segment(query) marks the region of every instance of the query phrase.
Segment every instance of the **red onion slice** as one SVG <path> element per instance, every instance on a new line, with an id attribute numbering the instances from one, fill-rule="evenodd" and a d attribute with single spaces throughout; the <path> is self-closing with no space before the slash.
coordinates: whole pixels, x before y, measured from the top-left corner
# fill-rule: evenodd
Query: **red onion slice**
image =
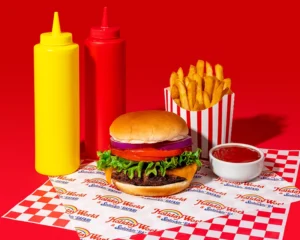
<path id="1" fill-rule="evenodd" d="M 112 149 L 113 148 L 115 148 L 123 150 L 130 149 L 130 150 L 134 149 L 147 148 L 154 148 L 160 150 L 170 150 L 179 149 L 191 146 L 192 144 L 192 139 L 189 135 L 185 138 L 177 141 L 168 141 L 151 144 L 137 144 L 125 143 L 117 141 L 112 138 L 110 140 Z"/>

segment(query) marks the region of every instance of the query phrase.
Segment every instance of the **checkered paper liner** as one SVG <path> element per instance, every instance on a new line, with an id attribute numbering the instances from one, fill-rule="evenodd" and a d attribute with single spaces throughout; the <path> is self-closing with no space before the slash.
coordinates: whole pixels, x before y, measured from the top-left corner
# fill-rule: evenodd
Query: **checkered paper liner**
<path id="1" fill-rule="evenodd" d="M 3 217 L 15 220 L 50 226 L 74 230 L 71 223 L 69 215 L 65 213 L 65 209 L 60 200 L 56 192 L 55 188 L 51 184 L 50 180 L 48 180 L 32 193 L 19 203 L 15 206 L 7 213 Z"/>
<path id="2" fill-rule="evenodd" d="M 286 205 L 283 207 L 276 207 L 257 211 L 249 212 L 242 214 L 235 214 L 231 216 L 225 216 L 214 218 L 204 222 L 187 226 L 181 226 L 155 232 L 150 232 L 147 234 L 134 235 L 126 239 L 208 239 L 249 239 L 249 236 L 257 237 L 254 239 L 281 239 L 283 236 L 284 229 L 290 206 Z M 59 199 L 49 180 L 47 182 L 26 198 L 7 213 L 4 217 L 16 220 L 37 223 L 45 225 L 72 229 L 71 222 L 60 203 Z M 265 165 L 271 170 L 267 176 L 272 177 L 272 170 L 292 184 L 294 184 L 298 173 L 299 159 L 299 151 L 262 150 L 266 153 L 266 158 Z M 85 229 L 77 226 L 76 229 L 79 235 L 83 239 L 107 239 L 100 236 L 102 235 L 91 233 Z"/>
<path id="3" fill-rule="evenodd" d="M 150 233 L 147 235 L 139 235 L 131 236 L 130 239 L 149 240 L 164 240 L 169 239 L 188 240 L 199 240 L 204 239 L 208 240 L 229 239 L 236 239 L 240 240 L 247 239 L 260 240 L 265 239 L 269 240 L 274 239 L 281 239 L 283 234 L 286 217 L 288 213 L 288 209 L 284 208 L 272 208 L 262 212 L 262 210 L 245 214 L 239 214 L 228 217 L 226 216 L 214 218 L 204 222 L 187 226 L 182 226 L 156 232 Z"/>

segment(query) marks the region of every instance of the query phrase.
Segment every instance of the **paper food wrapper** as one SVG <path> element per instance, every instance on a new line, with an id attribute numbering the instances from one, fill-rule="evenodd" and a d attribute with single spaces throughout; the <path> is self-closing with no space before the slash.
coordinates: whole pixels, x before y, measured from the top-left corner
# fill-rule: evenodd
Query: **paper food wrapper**
<path id="1" fill-rule="evenodd" d="M 201 222 L 223 215 L 234 215 L 257 210 L 283 206 L 292 202 L 299 200 L 300 191 L 282 178 L 269 170 L 265 169 L 259 177 L 249 183 L 234 183 L 217 178 L 210 169 L 207 161 L 203 161 L 203 166 L 196 174 L 189 188 L 178 194 L 166 197 L 141 197 L 129 195 L 121 192 L 105 180 L 104 172 L 97 170 L 95 162 L 83 164 L 78 171 L 68 176 L 52 177 L 50 179 L 58 194 L 66 210 L 72 220 L 72 224 L 77 231 L 81 239 L 113 239 L 118 238 L 127 239 L 134 234 L 146 234 L 150 232 Z"/>
<path id="2" fill-rule="evenodd" d="M 165 110 L 176 114 L 183 118 L 186 122 L 188 126 L 190 131 L 189 135 L 192 137 L 193 145 L 193 151 L 197 148 L 201 148 L 202 150 L 201 158 L 208 159 L 209 150 L 214 146 L 220 144 L 232 142 L 231 141 L 232 123 L 234 107 L 234 93 L 228 95 L 224 95 L 221 101 L 210 108 L 200 111 L 189 111 L 184 109 L 177 105 L 171 97 L 170 89 L 169 87 L 164 89 L 165 103 Z"/>

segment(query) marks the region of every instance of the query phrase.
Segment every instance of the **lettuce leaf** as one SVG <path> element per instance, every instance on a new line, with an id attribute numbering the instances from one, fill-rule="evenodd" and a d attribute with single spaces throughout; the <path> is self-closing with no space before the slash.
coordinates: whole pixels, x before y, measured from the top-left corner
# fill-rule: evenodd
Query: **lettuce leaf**
<path id="1" fill-rule="evenodd" d="M 122 172 L 127 175 L 132 180 L 135 176 L 141 178 L 143 170 L 147 176 L 151 174 L 157 176 L 159 173 L 161 176 L 165 176 L 167 170 L 185 166 L 196 163 L 199 168 L 202 164 L 199 158 L 200 158 L 201 149 L 196 149 L 198 150 L 194 152 L 190 151 L 185 151 L 179 156 L 165 158 L 165 160 L 157 162 L 147 162 L 139 161 L 141 162 L 132 161 L 112 155 L 110 150 L 102 152 L 97 152 L 99 159 L 97 162 L 97 168 L 100 170 L 104 170 L 111 167 L 115 169 L 118 172 L 124 171 Z"/>

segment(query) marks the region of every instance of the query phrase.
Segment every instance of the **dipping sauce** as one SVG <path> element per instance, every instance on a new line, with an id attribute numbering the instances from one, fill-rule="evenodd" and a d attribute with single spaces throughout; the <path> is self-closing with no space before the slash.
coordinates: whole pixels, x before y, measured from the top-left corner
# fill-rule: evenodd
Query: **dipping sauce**
<path id="1" fill-rule="evenodd" d="M 237 146 L 229 146 L 225 147 L 220 147 L 213 151 L 212 155 L 216 158 L 223 161 L 237 163 L 243 163 L 255 161 L 261 158 L 261 156 L 259 152 L 250 148 Z"/>

